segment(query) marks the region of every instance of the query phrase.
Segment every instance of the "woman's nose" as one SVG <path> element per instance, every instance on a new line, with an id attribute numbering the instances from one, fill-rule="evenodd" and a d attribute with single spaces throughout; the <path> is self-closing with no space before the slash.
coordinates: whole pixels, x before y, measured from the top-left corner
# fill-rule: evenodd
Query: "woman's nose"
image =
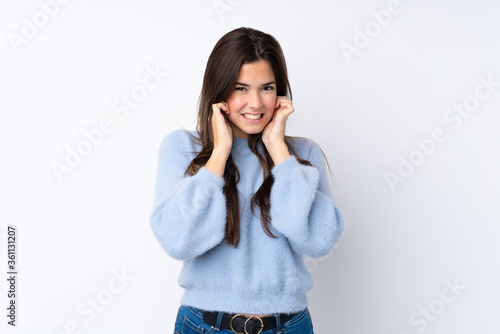
<path id="1" fill-rule="evenodd" d="M 252 109 L 260 109 L 262 106 L 262 101 L 260 96 L 258 93 L 254 92 L 255 93 L 250 93 L 248 98 L 247 105 Z"/>

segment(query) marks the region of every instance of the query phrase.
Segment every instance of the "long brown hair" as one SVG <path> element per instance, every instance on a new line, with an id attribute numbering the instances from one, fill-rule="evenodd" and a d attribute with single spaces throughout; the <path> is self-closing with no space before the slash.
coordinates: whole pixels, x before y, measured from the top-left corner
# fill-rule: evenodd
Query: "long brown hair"
<path id="1" fill-rule="evenodd" d="M 185 175 L 194 175 L 209 159 L 213 150 L 213 135 L 210 120 L 212 116 L 212 105 L 221 101 L 226 101 L 234 90 L 241 65 L 262 60 L 268 61 L 275 75 L 277 96 L 285 96 L 289 99 L 293 99 L 288 77 L 284 54 L 278 42 L 273 36 L 251 28 L 242 27 L 231 31 L 223 36 L 216 44 L 209 57 L 204 76 L 202 88 L 198 103 L 198 116 L 196 129 L 200 137 L 195 136 L 186 130 L 193 140 L 202 146 L 201 150 L 186 169 Z M 263 183 L 251 199 L 251 209 L 253 214 L 255 206 L 260 208 L 261 224 L 263 229 L 268 236 L 276 238 L 271 232 L 268 225 L 271 221 L 270 212 L 270 194 L 274 179 L 270 171 L 274 165 L 273 161 L 262 141 L 262 132 L 248 135 L 248 145 L 250 149 L 258 158 L 262 167 Z M 237 248 L 240 237 L 240 217 L 238 192 L 236 187 L 240 177 L 239 171 L 230 154 L 227 160 L 223 177 L 225 181 L 223 190 L 226 197 L 227 220 L 226 225 L 226 241 Z M 285 136 L 285 142 L 289 150 L 301 164 L 312 165 L 309 161 L 299 158 L 292 146 L 294 137 Z M 264 155 L 258 152 L 260 147 Z"/>

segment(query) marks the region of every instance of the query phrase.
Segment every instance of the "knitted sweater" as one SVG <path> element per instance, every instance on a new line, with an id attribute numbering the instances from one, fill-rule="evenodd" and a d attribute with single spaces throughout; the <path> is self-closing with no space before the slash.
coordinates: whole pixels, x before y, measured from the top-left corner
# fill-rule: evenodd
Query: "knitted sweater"
<path id="1" fill-rule="evenodd" d="M 277 238 L 267 237 L 261 225 L 259 208 L 255 207 L 255 216 L 251 213 L 250 200 L 263 182 L 262 168 L 256 155 L 251 152 L 246 139 L 234 137 L 231 154 L 240 174 L 240 179 L 237 185 L 240 205 L 240 240 L 237 249 L 225 241 L 226 211 L 226 201 L 223 193 L 224 179 L 202 166 L 194 176 L 182 176 L 191 161 L 201 149 L 183 130 L 177 129 L 165 136 L 160 145 L 154 203 L 150 221 L 152 229 L 163 249 L 172 257 L 183 261 L 183 267 L 177 282 L 185 289 L 180 304 L 207 310 L 253 314 L 286 313 L 296 312 L 307 307 L 306 292 L 312 288 L 313 280 L 301 256 L 321 257 L 329 253 L 344 229 L 343 215 L 334 203 L 326 171 L 326 164 L 319 146 L 310 139 L 296 138 L 293 145 L 299 157 L 310 161 L 313 166 L 301 165 L 293 155 L 272 168 L 271 172 L 274 178 L 270 196 L 270 230 Z"/>

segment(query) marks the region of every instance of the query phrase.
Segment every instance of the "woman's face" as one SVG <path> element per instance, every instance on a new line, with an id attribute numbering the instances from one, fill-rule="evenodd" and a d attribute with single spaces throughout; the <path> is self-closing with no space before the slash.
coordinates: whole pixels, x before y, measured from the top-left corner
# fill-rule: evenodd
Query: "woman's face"
<path id="1" fill-rule="evenodd" d="M 273 116 L 277 100 L 275 76 L 269 63 L 263 59 L 256 62 L 243 64 L 240 69 L 235 89 L 227 100 L 229 112 L 228 119 L 233 132 L 233 136 L 240 138 L 248 138 L 248 134 L 256 134 L 261 132 Z"/>

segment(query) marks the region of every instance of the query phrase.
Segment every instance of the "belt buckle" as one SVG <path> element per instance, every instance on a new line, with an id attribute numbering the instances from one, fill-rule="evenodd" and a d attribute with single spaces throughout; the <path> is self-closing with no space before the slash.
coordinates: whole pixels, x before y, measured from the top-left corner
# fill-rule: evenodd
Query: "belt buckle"
<path id="1" fill-rule="evenodd" d="M 241 314 L 237 314 L 233 316 L 230 322 L 230 327 L 233 332 L 237 334 L 250 334 L 247 330 L 247 324 L 250 319 L 254 319 L 254 318 L 259 320 L 261 324 L 260 330 L 256 333 L 254 334 L 260 334 L 262 331 L 264 327 L 264 325 L 262 319 L 259 317 L 254 316 L 252 317 L 247 318 L 247 319 L 244 324 L 244 332 L 238 332 L 234 329 L 233 324 L 232 325 L 234 319 L 239 316 L 244 317 L 246 317 Z"/>
<path id="2" fill-rule="evenodd" d="M 254 317 L 247 318 L 246 322 L 245 320 L 244 328 L 245 334 L 251 334 L 249 333 L 248 332 L 246 328 L 247 324 L 247 323 L 249 320 L 254 318 L 259 320 L 261 324 L 261 326 L 258 332 L 254 334 L 260 334 L 262 331 L 264 327 L 264 325 L 262 319 L 260 317 L 252 316 Z"/>
<path id="3" fill-rule="evenodd" d="M 243 332 L 238 332 L 234 329 L 233 324 L 232 325 L 234 319 L 239 316 L 244 317 L 242 314 L 237 314 L 233 316 L 230 322 L 230 327 L 233 332 L 237 334 L 246 334 Z"/>

